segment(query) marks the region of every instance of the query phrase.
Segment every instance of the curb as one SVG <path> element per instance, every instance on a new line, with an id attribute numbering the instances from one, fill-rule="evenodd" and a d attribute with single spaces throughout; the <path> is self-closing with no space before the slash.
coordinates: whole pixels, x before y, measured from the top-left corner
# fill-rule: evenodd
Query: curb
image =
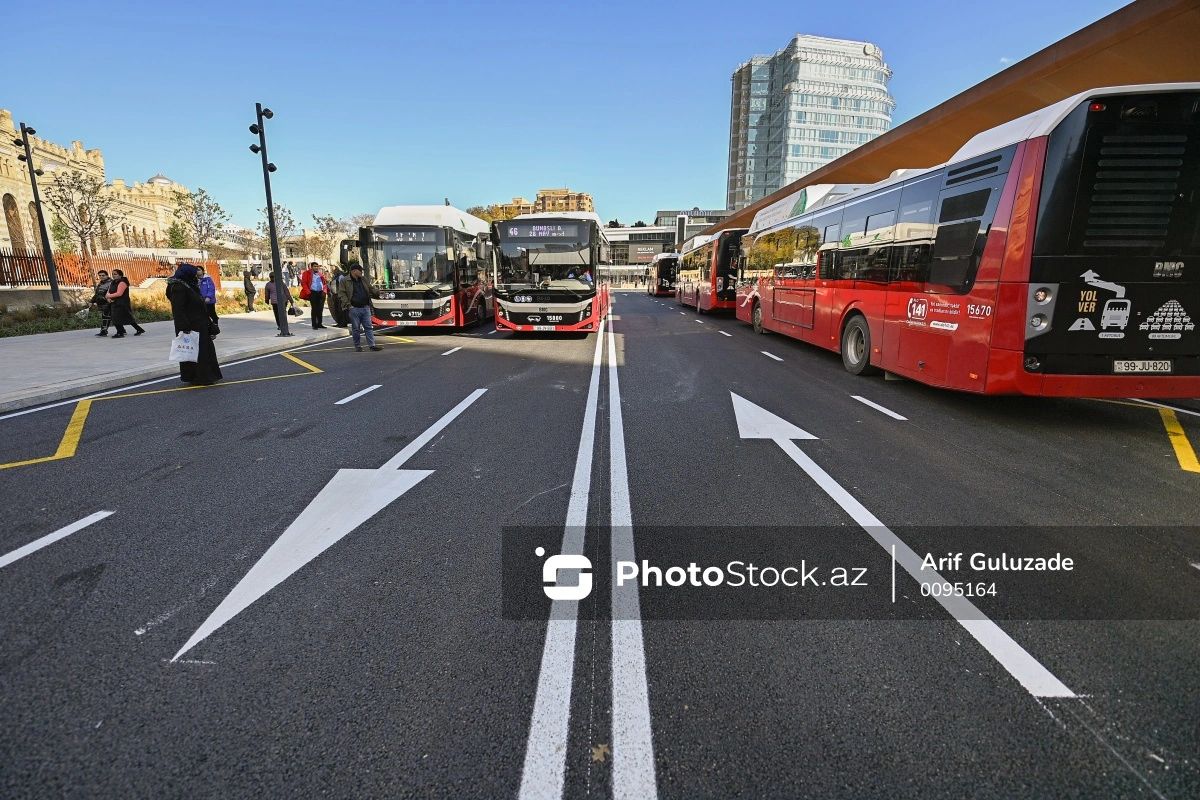
<path id="1" fill-rule="evenodd" d="M 172 376 L 178 374 L 178 365 L 169 362 L 159 366 L 109 373 L 103 376 L 72 381 L 50 389 L 41 389 L 22 395 L 8 397 L 0 401 L 0 413 L 15 411 L 56 401 L 78 397 L 157 378 Z M 258 346 L 218 356 L 219 363 L 225 365 L 250 358 L 294 349 L 308 345 L 344 338 L 350 335 L 346 330 L 336 329 L 308 337 L 300 341 L 294 340 Z"/>

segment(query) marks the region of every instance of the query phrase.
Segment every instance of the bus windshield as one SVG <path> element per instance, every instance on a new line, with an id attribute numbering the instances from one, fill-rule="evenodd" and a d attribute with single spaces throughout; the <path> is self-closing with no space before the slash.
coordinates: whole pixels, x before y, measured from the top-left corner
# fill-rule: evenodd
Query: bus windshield
<path id="1" fill-rule="evenodd" d="M 436 228 L 378 228 L 373 231 L 375 241 L 366 249 L 373 284 L 388 289 L 413 288 L 433 288 L 439 285 L 453 283 L 453 265 L 448 257 L 444 231 Z"/>
<path id="2" fill-rule="evenodd" d="M 675 280 L 678 263 L 678 258 L 669 258 L 667 259 L 662 259 L 657 262 L 657 271 L 660 279 Z"/>
<path id="3" fill-rule="evenodd" d="M 588 223 L 581 221 L 519 221 L 502 222 L 496 226 L 499 237 L 497 252 L 499 283 L 510 286 L 537 285 L 577 290 L 593 288 L 594 280 Z"/>

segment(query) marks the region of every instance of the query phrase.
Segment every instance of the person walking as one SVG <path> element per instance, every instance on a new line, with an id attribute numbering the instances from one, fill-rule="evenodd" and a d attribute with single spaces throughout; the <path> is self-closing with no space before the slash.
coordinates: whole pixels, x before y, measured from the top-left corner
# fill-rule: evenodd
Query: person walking
<path id="1" fill-rule="evenodd" d="M 277 286 L 274 280 L 268 280 L 264 288 L 265 298 L 266 302 L 272 306 L 277 324 L 277 329 L 282 330 L 283 315 L 287 313 L 288 307 L 294 304 L 294 300 L 291 294 L 290 289 L 285 287 L 285 291 L 287 294 L 287 300 L 280 304 L 277 292 Z"/>
<path id="2" fill-rule="evenodd" d="M 364 279 L 361 265 L 353 263 L 350 267 L 350 278 L 343 280 L 339 290 L 342 305 L 349 309 L 349 325 L 356 351 L 362 352 L 359 327 L 363 328 L 370 351 L 379 351 L 384 348 L 376 345 L 373 330 L 370 287 Z"/>
<path id="3" fill-rule="evenodd" d="M 223 378 L 210 331 L 212 323 L 206 308 L 207 304 L 201 290 L 198 276 L 201 270 L 190 264 L 180 264 L 174 274 L 167 282 L 166 296 L 170 303 L 176 334 L 191 332 L 197 334 L 199 347 L 198 360 L 194 362 L 180 361 L 180 380 L 194 385 L 212 385 Z"/>
<path id="4" fill-rule="evenodd" d="M 105 296 L 111 305 L 111 312 L 113 324 L 117 332 L 112 338 L 123 338 L 125 334 L 124 325 L 131 325 L 135 331 L 135 337 L 146 332 L 134 319 L 130 296 L 130 283 L 121 269 L 113 269 L 112 274 L 112 280 Z"/>
<path id="5" fill-rule="evenodd" d="M 111 305 L 106 296 L 112 281 L 107 271 L 99 270 L 97 274 L 98 281 L 94 288 L 94 292 L 89 304 L 96 306 L 102 315 L 100 331 L 95 335 L 99 337 L 107 337 L 108 329 L 112 322 L 112 314 Z"/>
<path id="6" fill-rule="evenodd" d="M 308 268 L 301 274 L 301 284 L 300 299 L 309 301 L 312 327 L 314 330 L 323 329 L 323 313 L 326 295 L 326 278 L 321 274 L 319 262 L 311 262 Z"/>
<path id="7" fill-rule="evenodd" d="M 205 309 L 208 317 L 214 326 L 219 326 L 219 320 L 216 309 L 216 288 L 215 283 L 212 278 L 207 275 L 204 266 L 196 266 L 199 277 L 199 286 L 201 294 L 205 302 Z"/>
<path id="8" fill-rule="evenodd" d="M 342 307 L 341 300 L 338 290 L 341 282 L 345 276 L 340 267 L 335 265 L 329 278 L 329 284 L 327 290 L 327 296 L 330 312 L 336 327 L 346 327 L 344 320 L 345 309 Z"/>
<path id="9" fill-rule="evenodd" d="M 251 278 L 251 274 L 249 270 L 244 270 L 243 278 L 247 313 L 252 313 L 254 310 L 254 301 L 257 294 L 257 290 Z"/>

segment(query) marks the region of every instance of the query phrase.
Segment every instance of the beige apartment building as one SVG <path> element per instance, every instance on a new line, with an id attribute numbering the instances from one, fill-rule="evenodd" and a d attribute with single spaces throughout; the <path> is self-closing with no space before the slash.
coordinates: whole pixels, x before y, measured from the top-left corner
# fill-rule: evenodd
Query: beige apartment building
<path id="1" fill-rule="evenodd" d="M 573 192 L 566 188 L 562 189 L 543 189 L 538 192 L 535 201 L 531 202 L 521 198 L 514 198 L 512 202 L 499 205 L 502 212 L 513 215 L 533 213 L 583 211 L 594 211 L 593 199 L 589 193 Z"/>
<path id="2" fill-rule="evenodd" d="M 175 192 L 189 190 L 160 174 L 142 183 L 127 184 L 123 179 L 114 179 L 107 187 L 119 200 L 111 213 L 112 219 L 106 233 L 89 243 L 89 249 L 95 252 L 121 247 L 153 247 L 166 245 L 167 230 L 174 220 Z M 0 247 L 41 249 L 40 235 L 26 164 L 16 158 L 24 152 L 13 143 L 20 135 L 9 110 L 0 109 L 0 207 L 4 220 L 0 227 Z M 87 150 L 80 141 L 73 141 L 70 147 L 61 146 L 39 136 L 32 136 L 31 143 L 35 165 L 46 173 L 38 180 L 41 187 L 48 186 L 57 170 L 77 171 L 106 181 L 102 152 L 97 149 Z M 53 216 L 43 193 L 43 208 L 49 224 Z"/>

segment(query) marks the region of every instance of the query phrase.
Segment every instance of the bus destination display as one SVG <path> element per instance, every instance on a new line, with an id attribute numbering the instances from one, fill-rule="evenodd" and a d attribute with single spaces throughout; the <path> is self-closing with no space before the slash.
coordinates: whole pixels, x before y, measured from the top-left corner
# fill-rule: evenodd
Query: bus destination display
<path id="1" fill-rule="evenodd" d="M 507 226 L 507 237 L 511 239 L 577 239 L 579 232 L 579 226 L 575 224 L 513 224 Z"/>

